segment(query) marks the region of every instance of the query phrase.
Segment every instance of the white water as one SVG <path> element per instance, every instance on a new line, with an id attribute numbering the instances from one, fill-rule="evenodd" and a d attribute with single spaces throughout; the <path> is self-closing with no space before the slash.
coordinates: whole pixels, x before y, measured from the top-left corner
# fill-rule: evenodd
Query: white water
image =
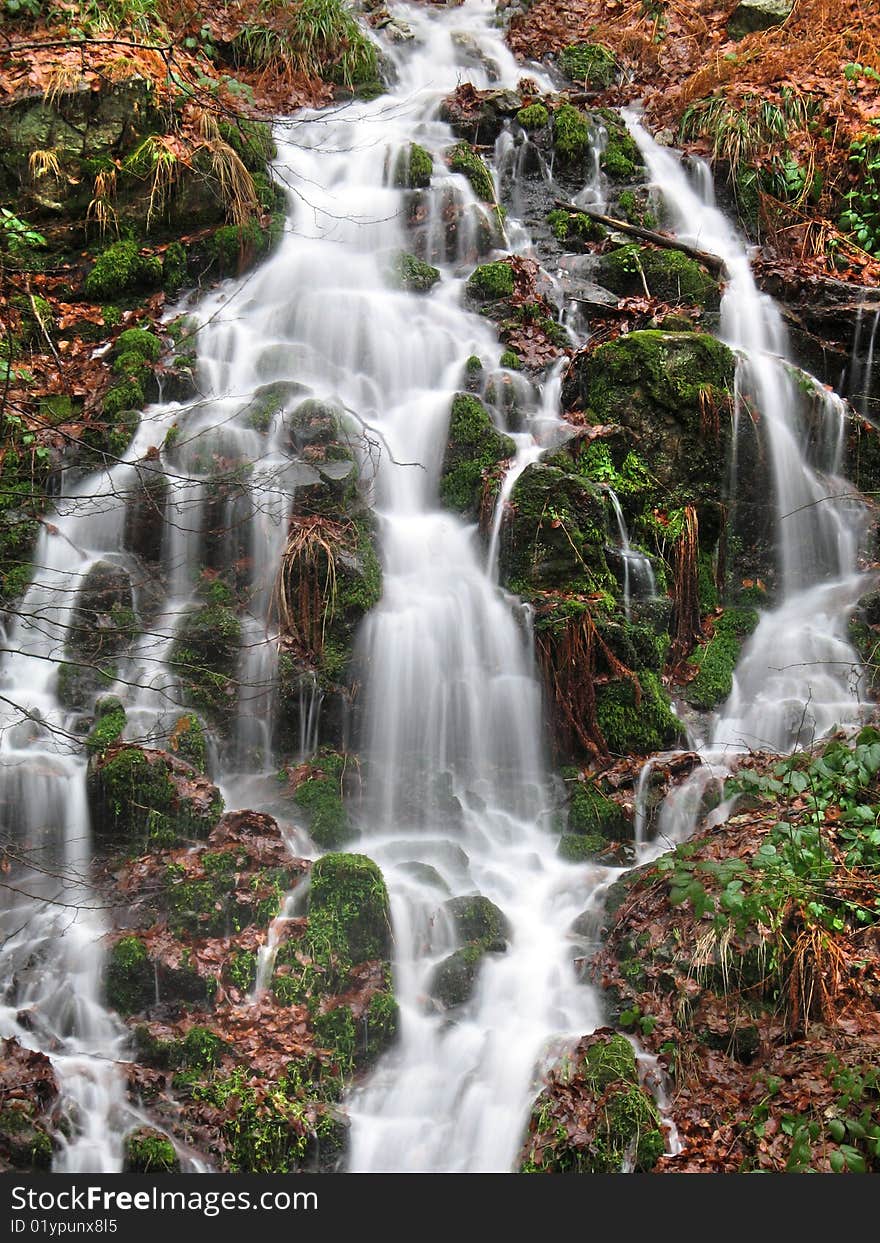
<path id="1" fill-rule="evenodd" d="M 643 553 L 631 547 L 625 519 L 619 499 L 613 489 L 607 486 L 605 490 L 611 503 L 618 531 L 619 541 L 618 551 L 622 562 L 624 575 L 623 592 L 624 613 L 627 621 L 631 621 L 631 605 L 634 591 L 639 599 L 650 599 L 656 597 L 656 582 L 650 559 Z"/>
<path id="2" fill-rule="evenodd" d="M 543 1064 L 602 1020 L 596 995 L 575 978 L 571 924 L 615 873 L 558 861 L 548 823 L 552 800 L 540 734 L 540 699 L 527 612 L 497 589 L 495 564 L 501 516 L 517 475 L 556 434 L 557 381 L 551 379 L 525 412 L 516 458 L 499 496 L 488 561 L 475 531 L 437 507 L 436 490 L 450 403 L 471 353 L 493 368 L 502 353 L 493 328 L 461 306 L 461 282 L 476 261 L 481 209 L 463 179 L 446 172 L 440 155 L 453 136 L 435 117 L 437 103 L 466 73 L 477 86 L 514 85 L 524 71 L 501 43 L 490 0 L 471 0 L 456 10 L 405 10 L 415 45 L 393 52 L 400 77 L 392 95 L 300 121 L 279 133 L 279 173 L 291 188 L 291 219 L 279 251 L 253 277 L 223 286 L 203 307 L 199 367 L 203 404 L 150 412 L 128 456 L 137 461 L 176 418 L 183 432 L 167 461 L 175 470 L 163 560 L 170 594 L 122 675 L 148 689 L 115 688 L 128 700 L 130 736 L 165 737 L 180 709 L 178 689 L 165 661 L 176 621 L 193 600 L 198 566 L 248 554 L 250 605 L 239 666 L 242 685 L 224 789 L 228 805 L 247 805 L 270 775 L 276 646 L 269 604 L 293 490 L 316 475 L 287 452 L 282 418 L 263 440 L 246 422 L 247 397 L 262 383 L 290 379 L 321 398 L 335 397 L 382 436 L 374 488 L 384 572 L 384 596 L 362 633 L 366 807 L 362 848 L 379 862 L 390 887 L 396 947 L 395 987 L 402 1009 L 401 1039 L 350 1101 L 353 1171 L 503 1171 L 512 1168 Z M 822 500 L 839 468 L 833 449 L 811 467 L 799 445 L 792 376 L 778 361 L 786 350 L 775 307 L 756 292 L 743 247 L 721 215 L 695 193 L 673 158 L 639 135 L 652 175 L 677 215 L 680 234 L 723 256 L 731 278 L 724 304 L 724 334 L 745 356 L 739 380 L 764 410 L 774 456 L 781 531 L 781 604 L 763 618 L 737 672 L 737 686 L 717 728 L 713 746 L 739 748 L 763 734 L 789 743 L 859 716 L 854 654 L 845 642 L 846 609 L 864 587 L 855 572 L 858 506 Z M 125 1131 L 141 1120 L 126 1103 L 118 1060 L 125 1058 L 125 1029 L 100 1002 L 102 914 L 22 899 L 5 912 L 0 971 L 11 984 L 0 1013 L 0 1030 L 52 1055 L 72 1131 L 56 1169 L 118 1171 Z M 54 671 L 76 583 L 97 555 L 122 549 L 124 466 L 89 479 L 44 533 L 35 559 L 42 569 L 24 604 L 32 620 L 11 634 L 2 693 L 63 731 L 71 724 L 54 696 Z M 25 809 L 10 830 L 20 845 L 73 875 L 68 883 L 23 871 L 21 889 L 99 907 L 87 880 L 90 852 L 82 759 L 73 745 L 6 706 L 0 758 L 4 797 Z M 431 971 L 455 945 L 441 905 L 447 896 L 478 892 L 497 902 L 513 927 L 508 951 L 488 958 L 472 1001 L 455 1015 L 440 1014 L 425 998 Z M 420 237 L 426 258 L 442 266 L 443 279 L 428 297 L 398 293 L 385 275 L 395 251 L 412 248 L 389 173 L 398 150 L 415 139 L 435 155 L 435 176 Z M 225 502 L 227 519 L 238 505 L 243 543 L 207 547 L 210 454 L 242 463 L 248 486 Z M 696 817 L 694 787 L 663 807 L 654 851 L 687 835 Z M 317 699 L 303 686 L 303 755 L 316 745 Z M 484 50 L 486 65 L 474 67 L 452 32 L 463 31 Z M 839 411 L 829 399 L 827 445 L 839 445 Z M 256 987 L 268 980 L 274 945 L 269 941 Z M 452 202 L 463 211 L 453 236 L 444 217 Z M 507 224 L 510 243 L 525 246 L 515 217 Z M 792 722 L 794 704 L 810 718 Z"/>

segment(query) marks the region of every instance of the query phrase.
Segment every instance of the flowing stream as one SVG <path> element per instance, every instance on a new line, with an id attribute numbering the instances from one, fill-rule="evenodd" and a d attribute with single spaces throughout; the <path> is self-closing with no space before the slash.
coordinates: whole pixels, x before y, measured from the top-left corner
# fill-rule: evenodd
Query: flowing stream
<path id="1" fill-rule="evenodd" d="M 528 609 L 497 586 L 497 553 L 502 512 L 520 473 L 570 430 L 560 419 L 558 369 L 538 391 L 516 375 L 517 420 L 499 403 L 493 413 L 516 446 L 486 542 L 472 526 L 440 508 L 437 492 L 452 396 L 463 387 L 469 355 L 497 375 L 502 349 L 492 324 L 463 307 L 462 283 L 481 255 L 479 240 L 498 223 L 441 157 L 455 137 L 437 116 L 439 101 L 466 77 L 477 87 L 514 87 L 527 72 L 542 91 L 554 86 L 537 68 L 516 63 L 496 26 L 493 0 L 469 0 L 455 9 L 392 6 L 414 38 L 384 48 L 397 74 L 390 94 L 279 124 L 276 171 L 289 190 L 289 219 L 279 249 L 255 274 L 225 284 L 199 306 L 199 402 L 148 410 L 124 463 L 65 490 L 35 552 L 37 573 L 7 640 L 0 706 L 0 784 L 8 832 L 21 856 L 17 896 L 2 915 L 0 1033 L 49 1054 L 59 1077 L 66 1134 L 55 1169 L 119 1171 L 125 1133 L 142 1121 L 123 1091 L 128 1031 L 101 1001 L 103 900 L 89 880 L 92 855 L 82 749 L 57 694 L 57 673 L 77 588 L 91 565 L 102 559 L 133 571 L 125 536 L 125 490 L 173 424 L 176 438 L 161 454 L 170 478 L 161 562 L 167 590 L 113 689 L 126 701 L 128 737 L 164 746 L 184 701 L 167 660 L 176 625 L 196 599 L 201 566 L 248 565 L 234 728 L 221 760 L 227 807 L 261 807 L 271 802 L 277 645 L 271 606 L 272 585 L 286 539 L 292 493 L 319 476 L 293 454 L 283 419 L 261 434 L 250 417 L 254 392 L 270 382 L 338 404 L 376 440 L 363 462 L 378 522 L 384 589 L 359 638 L 365 795 L 359 844 L 382 867 L 391 896 L 401 1037 L 350 1099 L 352 1171 L 504 1171 L 512 1169 L 543 1069 L 565 1046 L 602 1022 L 599 996 L 576 977 L 574 922 L 620 870 L 564 862 L 556 856 L 551 820 L 554 797 L 542 732 L 542 709 Z M 765 416 L 779 513 L 780 597 L 744 649 L 731 698 L 715 724 L 710 753 L 758 745 L 781 750 L 859 718 L 858 662 L 846 639 L 846 614 L 866 587 L 855 566 L 863 511 L 840 475 L 844 406 L 816 387 L 823 431 L 809 451 L 778 312 L 755 288 L 745 249 L 729 224 L 677 163 L 629 119 L 678 234 L 723 258 L 728 273 L 721 334 L 742 354 L 739 384 Z M 487 955 L 473 998 L 453 1020 L 428 1000 L 430 975 L 456 945 L 443 901 L 478 892 L 498 904 L 510 927 L 508 950 Z M 396 254 L 413 248 L 393 174 L 398 159 L 415 140 L 434 156 L 433 184 L 421 197 L 420 243 L 442 278 L 427 296 L 402 292 L 391 277 Z M 628 595 L 655 591 L 648 560 L 633 551 L 616 505 Z M 306 757 L 319 742 L 320 694 L 303 685 L 301 753 Z M 240 467 L 240 487 L 218 492 L 206 464 L 213 457 Z M 579 202 L 604 203 L 597 151 L 591 153 Z M 691 795 L 663 831 L 664 838 L 692 830 L 699 798 Z M 513 211 L 504 224 L 504 248 L 527 253 L 529 238 Z M 507 132 L 496 146 L 496 168 L 515 176 L 515 155 Z M 258 989 L 269 981 L 272 944 L 262 956 Z M 650 850 L 642 811 L 639 851 Z"/>

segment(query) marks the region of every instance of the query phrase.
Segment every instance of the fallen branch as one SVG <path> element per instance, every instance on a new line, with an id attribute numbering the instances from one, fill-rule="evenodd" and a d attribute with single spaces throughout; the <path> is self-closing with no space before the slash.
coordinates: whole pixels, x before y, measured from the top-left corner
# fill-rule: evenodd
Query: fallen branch
<path id="1" fill-rule="evenodd" d="M 589 208 L 576 206 L 564 200 L 554 199 L 557 206 L 573 214 L 586 216 L 610 229 L 634 236 L 664 248 L 677 250 L 696 260 L 718 277 L 726 276 L 725 262 L 716 255 L 703 251 L 677 239 L 650 229 L 611 217 Z"/>

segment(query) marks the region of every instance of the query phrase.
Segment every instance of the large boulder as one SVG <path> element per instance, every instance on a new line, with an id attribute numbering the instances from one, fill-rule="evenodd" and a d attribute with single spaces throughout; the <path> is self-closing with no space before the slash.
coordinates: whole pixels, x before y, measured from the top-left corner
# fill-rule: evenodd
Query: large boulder
<path id="1" fill-rule="evenodd" d="M 727 31 L 731 39 L 739 40 L 749 34 L 769 29 L 785 22 L 792 12 L 794 5 L 793 0 L 741 0 L 728 20 Z"/>

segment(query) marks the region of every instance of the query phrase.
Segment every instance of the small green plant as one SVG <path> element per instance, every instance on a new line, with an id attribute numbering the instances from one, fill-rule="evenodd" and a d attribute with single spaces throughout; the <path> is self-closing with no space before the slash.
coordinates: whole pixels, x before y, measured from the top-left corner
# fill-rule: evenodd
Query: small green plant
<path id="1" fill-rule="evenodd" d="M 870 253 L 880 253 L 880 131 L 880 117 L 874 119 L 869 123 L 875 127 L 875 132 L 867 131 L 851 142 L 849 153 L 849 165 L 856 185 L 844 197 L 844 208 L 839 221 L 841 230 L 849 234 L 860 247 Z"/>
<path id="2" fill-rule="evenodd" d="M 0 208 L 0 241 L 3 247 L 12 257 L 19 258 L 27 254 L 29 250 L 40 248 L 46 245 L 46 238 L 7 208 Z"/>

